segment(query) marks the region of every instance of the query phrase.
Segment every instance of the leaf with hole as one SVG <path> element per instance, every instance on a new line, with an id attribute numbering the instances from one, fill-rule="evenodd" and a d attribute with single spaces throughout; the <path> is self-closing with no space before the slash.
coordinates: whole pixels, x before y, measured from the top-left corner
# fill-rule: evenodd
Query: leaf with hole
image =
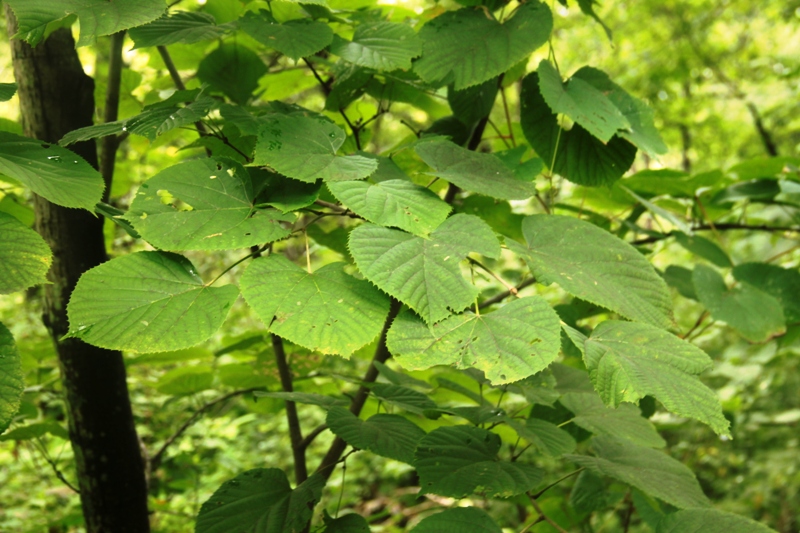
<path id="1" fill-rule="evenodd" d="M 665 283 L 645 258 L 631 245 L 590 223 L 573 217 L 549 215 L 532 215 L 523 220 L 523 232 L 528 246 L 523 246 L 514 241 L 506 240 L 509 248 L 524 258 L 537 280 L 543 284 L 557 283 L 566 291 L 574 296 L 614 311 L 630 319 L 665 328 L 672 326 L 672 303 L 670 294 Z"/>
<path id="2" fill-rule="evenodd" d="M 400 231 L 364 223 L 350 233 L 349 248 L 359 269 L 367 279 L 383 290 L 409 306 L 431 324 L 446 317 L 453 311 L 461 311 L 473 302 L 478 293 L 477 289 L 465 280 L 460 270 L 459 262 L 471 252 L 477 252 L 496 259 L 500 254 L 499 244 L 492 230 L 477 216 L 458 214 L 446 219 L 427 239 Z"/>
<path id="3" fill-rule="evenodd" d="M 382 71 L 390 71 L 398 69 L 407 70 L 411 68 L 411 60 L 422 53 L 422 42 L 412 27 L 406 24 L 378 21 L 359 24 L 356 28 L 351 42 L 335 35 L 329 51 L 333 54 L 356 65 Z"/>
<path id="4" fill-rule="evenodd" d="M 245 472 L 222 484 L 208 500 L 204 502 L 198 515 L 194 533 L 249 533 L 255 531 L 262 533 L 300 533 L 312 516 L 314 507 L 321 497 L 325 479 L 319 475 L 313 475 L 294 489 L 291 488 L 284 472 L 276 468 L 256 468 Z"/>
<path id="5" fill-rule="evenodd" d="M 447 497 L 462 498 L 474 493 L 484 494 L 489 497 L 508 497 L 523 493 L 534 488 L 542 481 L 542 471 L 533 465 L 501 460 L 497 455 L 502 441 L 498 435 L 478 427 L 466 426 L 438 427 L 421 439 L 417 448 L 415 465 L 420 478 L 421 495 L 431 493 Z"/>
<path id="6" fill-rule="evenodd" d="M 55 144 L 50 144 L 30 138 L 0 131 L 0 172 L 18 181 L 35 193 L 56 204 L 66 207 L 94 210 L 94 205 L 101 201 L 105 186 L 101 175 L 88 163 L 72 151 Z"/>
<path id="7" fill-rule="evenodd" d="M 414 460 L 414 453 L 419 442 L 426 434 L 420 427 L 400 415 L 390 414 L 376 414 L 364 421 L 358 418 L 347 409 L 342 407 L 333 407 L 328 412 L 326 422 L 330 430 L 353 447 L 364 450 L 369 450 L 378 455 L 411 464 Z"/>
<path id="8" fill-rule="evenodd" d="M 280 173 L 291 178 L 310 183 L 320 179 L 327 181 L 361 180 L 367 177 L 377 169 L 378 161 L 358 155 L 336 155 L 346 138 L 345 132 L 327 119 L 318 117 L 276 115 L 266 118 L 259 134 L 255 152 L 255 164 L 268 166 Z"/>
<path id="9" fill-rule="evenodd" d="M 494 155 L 469 150 L 449 141 L 428 141 L 417 144 L 414 151 L 434 170 L 431 174 L 443 179 L 463 189 L 495 198 L 507 200 L 525 200 L 536 194 L 536 188 L 533 183 L 518 179 L 512 170 Z"/>
<path id="10" fill-rule="evenodd" d="M 392 179 L 373 184 L 362 181 L 329 182 L 328 187 L 335 197 L 355 213 L 378 225 L 399 228 L 419 236 L 427 235 L 444 222 L 452 208 L 431 191 L 408 180 Z"/>
<path id="11" fill-rule="evenodd" d="M 70 326 L 68 337 L 78 338 L 90 344 L 104 348 L 146 353 L 176 350 L 191 347 L 211 337 L 221 326 L 239 293 L 235 286 L 209 287 L 197 275 L 195 267 L 185 258 L 179 255 L 165 252 L 138 252 L 113 259 L 89 270 L 82 275 L 72 293 L 67 309 Z"/>
<path id="12" fill-rule="evenodd" d="M 547 5 L 533 0 L 518 7 L 513 16 L 501 23 L 482 10 L 465 8 L 454 11 L 448 11 L 426 23 L 420 31 L 419 36 L 423 42 L 422 56 L 414 63 L 414 71 L 428 83 L 454 82 L 455 89 L 460 90 L 484 82 L 505 72 L 548 41 L 553 25 L 552 15 Z"/>
<path id="13" fill-rule="evenodd" d="M 147 242 L 161 249 L 174 251 L 189 250 L 224 250 L 248 247 L 281 239 L 289 235 L 290 231 L 282 226 L 280 222 L 291 222 L 292 218 L 270 209 L 257 209 L 250 175 L 244 167 L 229 159 L 200 159 L 188 161 L 166 168 L 141 185 L 125 217 Z"/>
<path id="14" fill-rule="evenodd" d="M 702 383 L 696 375 L 712 367 L 711 359 L 702 350 L 668 332 L 646 324 L 610 320 L 601 323 L 584 343 L 584 360 L 595 388 L 606 405 L 616 407 L 622 402 L 636 402 L 647 395 L 655 397 L 669 410 L 676 414 L 696 419 L 708 425 L 719 434 L 728 434 L 729 423 L 722 413 L 720 402 L 715 392 Z"/>
<path id="15" fill-rule="evenodd" d="M 359 280 L 345 273 L 343 263 L 328 264 L 311 273 L 299 267 L 281 255 L 269 255 L 255 260 L 247 269 L 240 282 L 242 294 L 270 331 L 312 351 L 349 357 L 352 352 L 373 341 L 379 334 L 389 310 L 389 299 L 366 281 Z"/>
<path id="16" fill-rule="evenodd" d="M 476 368 L 483 371 L 488 379 L 495 385 L 517 381 L 544 369 L 557 358 L 560 346 L 560 325 L 558 317 L 545 299 L 538 297 L 528 297 L 512 301 L 496 311 L 479 315 L 469 312 L 451 317 L 430 327 L 411 312 L 406 312 L 396 318 L 387 336 L 387 346 L 401 366 L 409 370 L 421 370 L 437 365 L 453 365 L 459 368 Z"/>
<path id="17" fill-rule="evenodd" d="M 26 289 L 32 286 L 48 282 L 46 276 L 52 261 L 52 254 L 48 245 L 38 233 L 27 227 L 14 217 L 0 211 L 0 294 L 7 294 Z"/>
<path id="18" fill-rule="evenodd" d="M 665 453 L 646 447 L 641 447 L 625 441 L 597 435 L 592 441 L 592 446 L 595 456 L 569 455 L 566 459 L 589 469 L 597 475 L 608 476 L 630 485 L 679 508 L 709 507 L 710 503 L 705 495 L 691 470 Z"/>

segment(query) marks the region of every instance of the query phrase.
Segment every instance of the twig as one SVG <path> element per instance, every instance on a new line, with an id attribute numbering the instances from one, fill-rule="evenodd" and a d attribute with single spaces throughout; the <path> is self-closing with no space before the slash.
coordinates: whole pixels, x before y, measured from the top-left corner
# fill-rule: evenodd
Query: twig
<path id="1" fill-rule="evenodd" d="M 713 229 L 719 231 L 734 230 L 762 231 L 767 232 L 800 232 L 800 227 L 786 226 L 752 225 L 737 223 L 719 223 L 713 225 Z M 637 245 L 648 244 L 660 241 L 675 235 L 671 232 L 664 234 L 645 238 L 632 241 L 631 244 Z M 712 225 L 708 224 L 701 224 L 690 228 L 694 231 L 712 230 Z"/>
<path id="2" fill-rule="evenodd" d="M 295 479 L 297 486 L 308 478 L 305 449 L 302 444 L 303 438 L 295 401 L 285 400 L 286 413 L 290 439 L 294 461 Z M 282 338 L 272 333 L 272 344 L 280 377 L 282 388 L 284 392 L 293 392 L 292 374 L 288 364 Z"/>
<path id="3" fill-rule="evenodd" d="M 210 282 L 204 286 L 211 286 L 217 281 L 225 274 L 246 260 L 251 258 L 258 257 L 269 245 L 267 244 L 253 251 L 247 255 L 241 258 L 226 268 L 216 277 Z"/>
<path id="4" fill-rule="evenodd" d="M 156 47 L 175 85 L 178 90 L 185 91 L 186 87 L 165 45 L 161 45 Z M 200 136 L 206 136 L 208 132 L 205 126 L 200 120 L 194 123 Z"/>
<path id="5" fill-rule="evenodd" d="M 328 428 L 327 424 L 322 423 L 313 430 L 306 435 L 299 444 L 302 449 L 308 448 L 315 438 L 323 432 Z"/>
<path id="6" fill-rule="evenodd" d="M 516 147 L 517 145 L 514 135 L 512 124 L 506 97 L 505 93 L 505 89 L 502 85 L 502 77 L 500 83 L 500 93 L 509 132 L 509 137 L 511 141 L 513 146 Z"/>
<path id="7" fill-rule="evenodd" d="M 118 118 L 121 83 L 121 77 L 123 65 L 122 58 L 122 52 L 125 34 L 125 30 L 111 35 L 111 45 L 108 69 L 107 87 L 103 115 L 103 123 L 115 122 Z M 110 192 L 114 171 L 117 150 L 123 138 L 115 135 L 110 135 L 102 138 L 99 162 L 99 169 L 106 186 L 103 196 L 103 201 L 107 203 Z"/>
<path id="8" fill-rule="evenodd" d="M 622 526 L 623 524 L 623 533 L 628 533 L 630 525 L 631 518 L 634 510 L 634 504 L 630 490 L 626 494 L 624 501 L 627 503 L 627 508 L 623 517 Z"/>
<path id="9" fill-rule="evenodd" d="M 203 405 L 192 414 L 176 431 L 173 435 L 168 438 L 155 454 L 153 454 L 150 463 L 151 472 L 158 468 L 168 447 L 174 443 L 187 429 L 199 419 L 202 414 L 217 405 L 234 397 L 263 389 L 263 387 L 255 387 L 253 388 L 239 390 L 231 392 Z"/>
<path id="10" fill-rule="evenodd" d="M 563 481 L 581 472 L 586 468 L 582 467 L 570 473 L 565 475 L 553 482 L 548 485 L 533 495 L 532 498 L 537 499 L 550 489 L 559 484 Z"/>
<path id="11" fill-rule="evenodd" d="M 505 287 L 509 293 L 515 296 L 518 296 L 518 289 L 507 282 L 487 267 L 478 261 L 470 257 L 467 257 L 467 260 L 472 264 L 479 267 L 491 276 Z"/>
<path id="12" fill-rule="evenodd" d="M 332 79 L 327 82 L 323 80 L 316 70 L 311 62 L 307 58 L 303 58 L 303 60 L 309 68 L 316 79 L 319 83 L 326 98 L 330 95 L 331 91 L 331 87 Z"/>
<path id="13" fill-rule="evenodd" d="M 358 416 L 367 400 L 370 390 L 367 385 L 375 382 L 378 376 L 378 371 L 373 362 L 384 363 L 391 355 L 386 346 L 386 337 L 390 326 L 401 309 L 401 303 L 392 297 L 389 312 L 382 330 L 375 353 L 369 367 L 362 380 L 362 384 L 351 401 L 350 410 L 354 415 Z M 342 438 L 336 437 L 325 455 L 316 471 L 327 480 L 348 444 Z"/>
<path id="14" fill-rule="evenodd" d="M 46 447 L 39 437 L 36 440 L 40 448 L 40 452 L 45 460 L 51 467 L 56 477 L 70 489 L 77 494 L 80 494 L 80 490 L 69 481 L 59 469 L 54 459 L 52 459 L 47 451 Z"/>
<path id="15" fill-rule="evenodd" d="M 570 533 L 563 528 L 557 523 L 545 514 L 534 497 L 528 494 L 530 500 L 534 508 L 541 518 L 546 521 L 560 533 Z"/>
<path id="16" fill-rule="evenodd" d="M 508 290 L 485 300 L 478 305 L 482 309 L 502 301 L 506 298 L 513 294 L 510 290 Z M 537 280 L 534 278 L 528 278 L 517 285 L 513 288 L 518 292 L 523 289 L 529 286 L 534 284 Z"/>
<path id="17" fill-rule="evenodd" d="M 709 314 L 707 310 L 702 312 L 698 318 L 693 326 L 683 335 L 681 335 L 681 339 L 685 339 L 691 335 L 702 323 Z"/>

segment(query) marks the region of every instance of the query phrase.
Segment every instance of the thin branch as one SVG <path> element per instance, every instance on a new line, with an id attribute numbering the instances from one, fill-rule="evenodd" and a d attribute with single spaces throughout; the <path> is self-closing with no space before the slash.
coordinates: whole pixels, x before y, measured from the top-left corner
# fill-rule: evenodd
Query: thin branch
<path id="1" fill-rule="evenodd" d="M 302 440 L 299 444 L 301 448 L 305 449 L 309 447 L 311 443 L 315 440 L 315 438 L 323 432 L 328 428 L 327 424 L 323 423 L 307 434 Z"/>
<path id="2" fill-rule="evenodd" d="M 532 494 L 532 498 L 537 499 L 539 498 L 550 489 L 567 479 L 582 472 L 586 468 L 582 467 L 572 472 L 565 475 L 553 482 L 548 485 L 533 495 Z"/>
<path id="3" fill-rule="evenodd" d="M 539 515 L 541 517 L 560 533 L 570 533 L 563 528 L 557 523 L 545 514 L 534 497 L 528 494 L 530 500 L 534 508 Z"/>
<path id="4" fill-rule="evenodd" d="M 518 294 L 518 289 L 507 282 L 487 267 L 478 261 L 470 257 L 467 257 L 467 260 L 472 264 L 479 267 L 491 276 L 505 287 L 509 293 L 515 296 L 519 295 Z"/>
<path id="5" fill-rule="evenodd" d="M 305 449 L 302 444 L 303 440 L 300 424 L 295 402 L 287 400 L 285 402 L 287 420 L 294 461 L 295 480 L 298 485 L 308 478 Z M 284 392 L 293 392 L 292 374 L 288 364 L 282 338 L 272 333 L 272 344 L 280 377 L 282 388 Z"/>
<path id="6" fill-rule="evenodd" d="M 502 301 L 513 294 L 510 290 L 508 290 L 485 300 L 479 304 L 479 308 L 483 309 L 491 305 L 498 303 Z M 529 278 L 516 285 L 514 288 L 517 292 L 529 286 L 534 284 L 537 280 L 534 278 Z"/>
<path id="7" fill-rule="evenodd" d="M 332 79 L 327 82 L 323 80 L 311 62 L 307 58 L 303 58 L 303 60 L 311 71 L 314 76 L 317 80 L 320 85 L 323 92 L 326 98 L 330 95 L 331 89 Z"/>
<path id="8" fill-rule="evenodd" d="M 122 54 L 125 30 L 112 35 L 108 68 L 108 76 L 103 119 L 104 123 L 115 122 L 118 118 L 121 83 L 121 76 L 123 67 Z M 123 138 L 115 135 L 110 135 L 102 138 L 99 162 L 100 172 L 106 185 L 102 201 L 107 202 L 110 193 L 114 170 L 117 150 Z"/>
<path id="9" fill-rule="evenodd" d="M 384 324 L 375 353 L 369 367 L 362 380 L 362 384 L 354 396 L 350 406 L 350 411 L 358 417 L 367 399 L 370 391 L 368 385 L 375 382 L 378 376 L 378 371 L 373 362 L 383 363 L 392 356 L 386 346 L 386 337 L 390 326 L 401 309 L 401 303 L 392 297 L 389 313 Z M 342 438 L 336 437 L 325 455 L 316 471 L 327 480 L 348 444 Z"/>
<path id="10" fill-rule="evenodd" d="M 688 338 L 702 323 L 709 314 L 707 310 L 702 312 L 698 318 L 693 326 L 684 334 L 680 336 L 683 340 L 684 339 Z"/>
<path id="11" fill-rule="evenodd" d="M 225 274 L 246 260 L 251 258 L 258 257 L 270 245 L 265 245 L 258 248 L 247 255 L 241 258 L 226 268 L 216 277 L 210 282 L 205 286 L 211 286 L 217 281 Z"/>
<path id="12" fill-rule="evenodd" d="M 701 224 L 690 228 L 694 231 L 715 230 L 721 231 L 734 230 L 762 231 L 767 232 L 792 232 L 796 233 L 800 232 L 800 227 L 786 226 L 752 225 L 737 223 L 719 223 L 715 224 Z M 660 241 L 673 236 L 675 232 L 671 232 L 655 236 L 652 236 L 632 241 L 631 244 L 636 245 L 648 244 Z"/>
<path id="13" fill-rule="evenodd" d="M 513 146 L 516 147 L 517 145 L 514 135 L 509 109 L 505 93 L 505 89 L 501 84 L 500 90 L 501 98 L 503 105 L 505 115 L 509 132 L 509 137 L 511 141 Z"/>
<path id="14" fill-rule="evenodd" d="M 175 85 L 178 90 L 185 91 L 186 87 L 165 45 L 161 45 L 156 47 Z M 206 127 L 201 121 L 197 121 L 195 125 L 200 135 L 204 136 L 208 134 Z"/>
<path id="15" fill-rule="evenodd" d="M 193 424 L 199 419 L 201 415 L 215 406 L 237 396 L 264 389 L 261 386 L 252 388 L 234 391 L 224 395 L 203 405 L 192 414 L 164 443 L 155 454 L 153 454 L 150 463 L 150 467 L 151 471 L 157 469 L 160 464 L 167 449 L 171 445 Z"/>
<path id="16" fill-rule="evenodd" d="M 626 495 L 624 501 L 628 504 L 624 515 L 622 523 L 623 527 L 623 533 L 628 533 L 630 525 L 631 519 L 634 509 L 634 503 L 629 489 Z"/>
<path id="17" fill-rule="evenodd" d="M 80 494 L 80 490 L 67 479 L 58 467 L 54 459 L 52 459 L 47 451 L 45 444 L 41 440 L 40 438 L 36 438 L 37 442 L 40 448 L 40 452 L 45 460 L 51 467 L 56 477 L 70 489 L 77 494 Z"/>

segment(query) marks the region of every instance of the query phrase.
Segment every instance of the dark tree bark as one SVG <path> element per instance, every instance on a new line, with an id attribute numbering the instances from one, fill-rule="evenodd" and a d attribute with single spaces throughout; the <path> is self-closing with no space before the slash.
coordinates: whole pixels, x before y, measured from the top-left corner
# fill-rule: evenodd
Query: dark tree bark
<path id="1" fill-rule="evenodd" d="M 68 330 L 66 307 L 70 295 L 81 274 L 107 259 L 102 228 L 102 219 L 87 211 L 56 206 L 40 197 L 35 197 L 36 229 L 48 243 L 53 252 L 53 263 L 47 279 L 52 283 L 45 286 L 43 320 L 54 341 L 58 355 L 69 421 L 70 438 L 74 452 L 84 516 L 88 533 L 140 533 L 149 531 L 145 472 L 127 389 L 125 368 L 121 353 L 90 346 L 76 339 L 60 340 Z M 93 80 L 85 74 L 79 61 L 71 33 L 68 29 L 59 29 L 35 48 L 19 40 L 11 40 L 13 66 L 18 89 L 24 135 L 54 144 L 66 133 L 77 128 L 91 125 L 94 111 Z M 92 141 L 73 145 L 72 149 L 94 166 L 98 165 L 96 144 Z M 6 7 L 9 35 L 16 33 L 16 21 L 10 9 Z"/>

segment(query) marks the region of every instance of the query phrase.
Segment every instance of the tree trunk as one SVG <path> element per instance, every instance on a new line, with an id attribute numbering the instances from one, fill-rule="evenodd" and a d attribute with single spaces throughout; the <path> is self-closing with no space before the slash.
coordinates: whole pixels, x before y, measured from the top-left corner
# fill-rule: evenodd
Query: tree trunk
<path id="1" fill-rule="evenodd" d="M 121 353 L 90 346 L 76 339 L 60 340 L 68 330 L 66 307 L 70 294 L 82 273 L 106 260 L 102 219 L 87 211 L 56 206 L 40 197 L 35 197 L 36 229 L 48 243 L 53 252 L 53 262 L 45 289 L 43 319 L 55 343 L 59 360 L 86 528 L 89 533 L 140 533 L 149 531 L 145 472 L 127 389 L 125 368 Z M 77 128 L 91 125 L 94 112 L 93 80 L 83 72 L 70 30 L 60 28 L 35 49 L 20 40 L 11 40 L 13 66 L 18 89 L 24 135 L 54 144 L 66 133 Z M 96 168 L 98 163 L 95 141 L 73 144 L 73 150 Z M 16 21 L 10 9 L 6 7 L 9 35 L 16 33 Z"/>

